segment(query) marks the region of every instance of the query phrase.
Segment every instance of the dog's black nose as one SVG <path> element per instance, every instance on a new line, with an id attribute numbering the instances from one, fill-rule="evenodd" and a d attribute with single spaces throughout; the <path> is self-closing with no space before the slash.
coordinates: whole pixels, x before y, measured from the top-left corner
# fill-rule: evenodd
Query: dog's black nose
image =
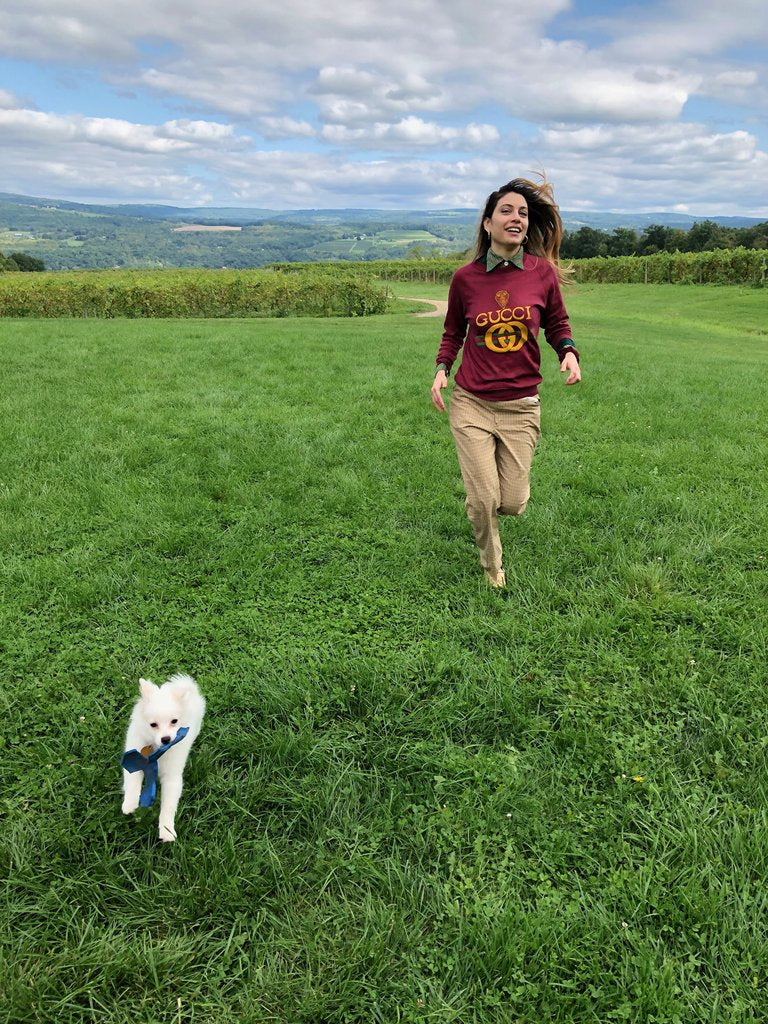
<path id="1" fill-rule="evenodd" d="M 163 745 L 167 744 L 171 742 L 171 736 L 164 736 L 160 738 Z"/>

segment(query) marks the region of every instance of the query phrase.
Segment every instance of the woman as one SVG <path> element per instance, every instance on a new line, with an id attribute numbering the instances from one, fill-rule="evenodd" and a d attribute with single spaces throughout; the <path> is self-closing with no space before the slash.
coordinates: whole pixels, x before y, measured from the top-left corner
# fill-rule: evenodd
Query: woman
<path id="1" fill-rule="evenodd" d="M 432 402 L 440 412 L 446 411 L 442 393 L 454 362 L 463 345 L 463 354 L 450 401 L 450 420 L 466 494 L 466 510 L 474 532 L 485 576 L 491 587 L 500 588 L 506 585 L 497 515 L 520 515 L 525 510 L 530 494 L 530 468 L 540 433 L 540 350 L 537 340 L 540 327 L 544 329 L 548 344 L 555 350 L 568 386 L 581 380 L 579 361 L 561 292 L 566 273 L 558 263 L 563 226 L 550 184 L 514 179 L 488 196 L 479 228 L 474 261 L 456 271 L 451 282 L 443 336 L 437 355 L 437 368 L 432 389 Z"/>

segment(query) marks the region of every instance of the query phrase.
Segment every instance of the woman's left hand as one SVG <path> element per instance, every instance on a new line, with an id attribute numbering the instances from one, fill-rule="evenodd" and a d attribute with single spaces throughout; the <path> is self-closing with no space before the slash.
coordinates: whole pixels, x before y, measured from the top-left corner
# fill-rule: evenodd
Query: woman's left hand
<path id="1" fill-rule="evenodd" d="M 574 352 L 567 352 L 564 357 L 559 368 L 561 373 L 568 373 L 565 383 L 571 385 L 578 383 L 581 379 L 581 373 L 579 363 Z"/>

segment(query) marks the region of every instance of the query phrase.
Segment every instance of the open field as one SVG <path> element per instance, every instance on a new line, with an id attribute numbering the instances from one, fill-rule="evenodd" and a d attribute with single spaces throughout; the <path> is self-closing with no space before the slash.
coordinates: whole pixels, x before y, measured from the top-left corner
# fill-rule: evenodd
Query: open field
<path id="1" fill-rule="evenodd" d="M 707 1024 L 763 1022 L 768 1015 L 768 703 L 765 699 L 768 627 L 768 348 L 764 291 L 713 287 L 579 286 L 568 298 L 586 379 L 566 390 L 550 350 L 544 351 L 543 442 L 534 462 L 532 502 L 523 518 L 502 523 L 510 585 L 503 595 L 483 588 L 448 427 L 428 402 L 441 321 L 413 316 L 418 295 L 445 298 L 446 288 L 397 284 L 398 311 L 363 319 L 3 320 L 1 345 L 0 552 L 2 557 L 0 735 L 0 1024 L 435 1024 Z M 160 679 L 177 670 L 195 674 L 210 708 L 189 764 L 174 846 L 157 844 L 155 809 L 129 820 L 121 816 L 119 754 L 139 675 Z"/>

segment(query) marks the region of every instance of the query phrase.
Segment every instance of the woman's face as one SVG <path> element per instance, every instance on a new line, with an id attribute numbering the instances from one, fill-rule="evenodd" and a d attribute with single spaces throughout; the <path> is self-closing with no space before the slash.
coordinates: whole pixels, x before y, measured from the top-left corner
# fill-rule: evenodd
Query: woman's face
<path id="1" fill-rule="evenodd" d="M 522 195 L 514 192 L 508 192 L 499 200 L 491 216 L 485 218 L 483 223 L 486 231 L 490 232 L 491 248 L 500 255 L 514 254 L 521 245 L 528 229 L 528 203 Z"/>

